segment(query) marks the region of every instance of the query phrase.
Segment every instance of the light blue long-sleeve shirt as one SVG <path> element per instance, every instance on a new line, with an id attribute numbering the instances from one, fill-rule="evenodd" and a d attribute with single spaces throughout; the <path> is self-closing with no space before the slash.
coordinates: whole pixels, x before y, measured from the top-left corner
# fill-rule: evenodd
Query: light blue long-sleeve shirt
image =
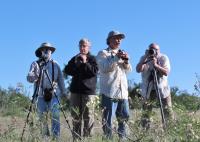
<path id="1" fill-rule="evenodd" d="M 61 70 L 57 62 L 53 60 L 49 60 L 45 66 L 44 67 L 49 75 L 51 81 L 52 83 L 52 61 L 54 65 L 54 82 L 53 84 L 55 89 L 54 90 L 58 96 L 62 95 L 66 95 L 66 91 L 65 88 L 63 75 Z M 31 65 L 29 72 L 27 76 L 27 78 L 28 82 L 33 83 L 34 83 L 35 89 L 40 73 L 41 69 L 40 68 L 37 62 L 38 61 L 34 61 Z M 45 88 L 51 88 L 51 85 L 48 79 L 46 74 L 44 72 L 44 74 L 41 81 L 40 81 L 41 83 L 39 87 L 39 90 L 38 95 L 42 95 Z"/>

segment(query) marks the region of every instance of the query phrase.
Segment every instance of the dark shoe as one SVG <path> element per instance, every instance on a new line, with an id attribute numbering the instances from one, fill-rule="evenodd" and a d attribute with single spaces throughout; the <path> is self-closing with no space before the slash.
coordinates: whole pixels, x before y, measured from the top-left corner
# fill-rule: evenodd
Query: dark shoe
<path id="1" fill-rule="evenodd" d="M 150 120 L 149 120 L 145 118 L 141 120 L 141 126 L 146 130 L 148 130 L 150 127 Z"/>

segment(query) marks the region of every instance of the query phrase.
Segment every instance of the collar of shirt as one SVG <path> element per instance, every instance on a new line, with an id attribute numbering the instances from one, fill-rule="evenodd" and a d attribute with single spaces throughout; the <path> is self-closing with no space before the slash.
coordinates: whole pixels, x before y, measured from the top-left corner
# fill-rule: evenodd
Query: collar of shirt
<path id="1" fill-rule="evenodd" d="M 108 52 L 111 52 L 116 54 L 118 52 L 119 48 L 113 49 L 110 47 L 108 47 Z"/>

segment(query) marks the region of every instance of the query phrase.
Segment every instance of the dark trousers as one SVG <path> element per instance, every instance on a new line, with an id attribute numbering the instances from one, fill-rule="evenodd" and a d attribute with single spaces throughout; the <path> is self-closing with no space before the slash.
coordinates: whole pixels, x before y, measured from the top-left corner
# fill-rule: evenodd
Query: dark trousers
<path id="1" fill-rule="evenodd" d="M 157 97 L 156 92 L 153 90 L 150 95 L 150 98 L 143 103 L 143 111 L 141 121 L 142 126 L 147 129 L 149 129 L 150 125 L 150 118 L 151 118 L 153 114 L 152 113 L 153 106 L 156 104 L 156 100 L 158 100 Z M 162 100 L 163 110 L 166 122 L 170 122 L 173 118 L 173 113 L 171 99 L 171 95 L 165 98 L 162 98 Z"/>
<path id="2" fill-rule="evenodd" d="M 73 120 L 72 119 L 73 127 L 73 132 L 74 130 L 73 138 L 75 139 L 80 137 L 81 136 L 82 126 L 82 119 L 84 123 L 83 132 L 83 136 L 86 137 L 91 136 L 92 129 L 94 124 L 94 104 L 92 104 L 92 100 L 94 100 L 95 95 L 85 95 L 81 94 L 71 93 L 70 103 L 71 105 L 71 113 Z"/>

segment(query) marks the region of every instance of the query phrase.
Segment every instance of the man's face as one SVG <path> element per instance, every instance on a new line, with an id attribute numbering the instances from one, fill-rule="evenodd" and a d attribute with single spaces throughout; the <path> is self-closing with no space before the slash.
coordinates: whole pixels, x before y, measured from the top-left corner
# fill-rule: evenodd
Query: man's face
<path id="1" fill-rule="evenodd" d="M 119 36 L 114 36 L 110 38 L 109 41 L 109 46 L 113 49 L 119 48 L 120 46 L 120 45 L 122 38 Z"/>
<path id="2" fill-rule="evenodd" d="M 156 51 L 159 55 L 160 51 L 160 49 L 158 45 L 157 46 L 156 44 L 151 46 L 150 45 L 149 50 L 153 49 L 156 50 Z"/>
<path id="3" fill-rule="evenodd" d="M 79 45 L 79 49 L 81 54 L 86 54 L 84 55 L 88 54 L 90 48 L 88 43 L 86 42 L 84 42 Z"/>
<path id="4" fill-rule="evenodd" d="M 42 56 L 43 56 L 45 60 L 49 60 L 51 57 L 52 51 L 49 49 L 43 49 L 42 52 Z"/>

